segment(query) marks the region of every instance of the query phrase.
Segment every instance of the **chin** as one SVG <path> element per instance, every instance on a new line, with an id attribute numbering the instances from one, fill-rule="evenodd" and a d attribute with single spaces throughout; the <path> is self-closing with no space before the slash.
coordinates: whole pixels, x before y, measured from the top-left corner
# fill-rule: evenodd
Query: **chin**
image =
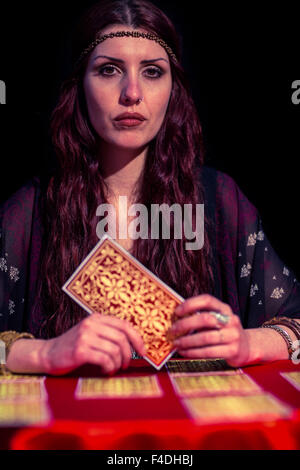
<path id="1" fill-rule="evenodd" d="M 124 149 L 131 150 L 135 150 L 139 149 L 148 145 L 149 141 L 146 139 L 137 138 L 132 136 L 133 137 L 129 138 L 117 139 L 109 142 L 113 145 L 113 146 L 118 147 L 121 149 L 126 150 Z"/>

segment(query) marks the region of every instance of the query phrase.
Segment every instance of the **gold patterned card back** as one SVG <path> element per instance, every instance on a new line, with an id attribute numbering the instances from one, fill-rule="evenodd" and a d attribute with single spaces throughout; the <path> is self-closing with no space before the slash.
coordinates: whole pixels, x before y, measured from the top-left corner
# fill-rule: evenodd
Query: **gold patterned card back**
<path id="1" fill-rule="evenodd" d="M 294 371 L 290 372 L 281 373 L 279 374 L 283 377 L 292 385 L 298 390 L 300 391 L 300 371 Z"/>
<path id="2" fill-rule="evenodd" d="M 159 370 L 174 353 L 175 349 L 166 336 L 171 325 L 175 308 L 185 300 L 170 288 L 109 236 L 105 235 L 80 265 L 64 285 L 62 289 L 82 307 L 89 313 L 96 313 L 111 315 L 127 320 L 137 329 L 143 339 L 147 353 L 144 357 L 149 363 Z"/>
<path id="3" fill-rule="evenodd" d="M 292 408 L 287 405 L 268 393 L 262 393 L 253 395 L 241 396 L 193 397 L 184 399 L 183 404 L 190 416 L 199 424 L 213 424 L 239 422 L 268 421 L 274 421 L 280 419 L 290 418 L 293 412 Z"/>
<path id="4" fill-rule="evenodd" d="M 79 378 L 75 393 L 75 399 L 112 398 L 153 398 L 162 396 L 163 392 L 160 386 L 156 375 L 146 375 L 148 376 L 127 377 L 83 378 Z"/>

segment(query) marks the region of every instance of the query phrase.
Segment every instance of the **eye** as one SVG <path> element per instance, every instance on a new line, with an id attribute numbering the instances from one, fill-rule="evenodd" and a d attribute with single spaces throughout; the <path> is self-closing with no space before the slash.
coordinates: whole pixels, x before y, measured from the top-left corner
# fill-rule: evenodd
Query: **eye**
<path id="1" fill-rule="evenodd" d="M 115 74 L 118 70 L 114 65 L 108 64 L 106 65 L 102 65 L 104 66 L 99 67 L 98 71 L 99 75 L 105 76 L 107 77 L 114 76 Z"/>
<path id="2" fill-rule="evenodd" d="M 155 79 L 159 78 L 163 75 L 163 71 L 160 68 L 156 67 L 150 67 L 146 69 L 145 72 L 148 77 L 148 78 Z"/>

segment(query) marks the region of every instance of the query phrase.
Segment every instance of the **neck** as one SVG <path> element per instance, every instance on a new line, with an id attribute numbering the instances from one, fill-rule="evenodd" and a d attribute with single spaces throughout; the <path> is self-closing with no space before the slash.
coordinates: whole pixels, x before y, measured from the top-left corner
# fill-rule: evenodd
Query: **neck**
<path id="1" fill-rule="evenodd" d="M 143 170 L 147 154 L 148 147 L 136 150 L 115 148 L 105 144 L 101 146 L 101 170 L 109 190 L 108 198 L 116 198 L 120 195 L 125 195 L 130 198 L 135 189 Z"/>

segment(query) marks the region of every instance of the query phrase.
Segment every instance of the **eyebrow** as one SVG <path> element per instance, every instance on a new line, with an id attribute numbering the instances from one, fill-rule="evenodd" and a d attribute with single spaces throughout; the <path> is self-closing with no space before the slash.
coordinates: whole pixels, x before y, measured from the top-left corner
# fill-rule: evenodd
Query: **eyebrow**
<path id="1" fill-rule="evenodd" d="M 94 58 L 94 62 L 95 61 L 99 58 L 105 58 L 109 60 L 121 63 L 125 63 L 125 61 L 121 59 L 116 58 L 104 55 L 98 55 L 98 56 Z M 144 60 L 139 63 L 144 64 L 146 64 L 156 62 L 162 60 L 168 63 L 168 62 L 166 59 L 162 58 L 156 58 L 158 59 Z"/>

